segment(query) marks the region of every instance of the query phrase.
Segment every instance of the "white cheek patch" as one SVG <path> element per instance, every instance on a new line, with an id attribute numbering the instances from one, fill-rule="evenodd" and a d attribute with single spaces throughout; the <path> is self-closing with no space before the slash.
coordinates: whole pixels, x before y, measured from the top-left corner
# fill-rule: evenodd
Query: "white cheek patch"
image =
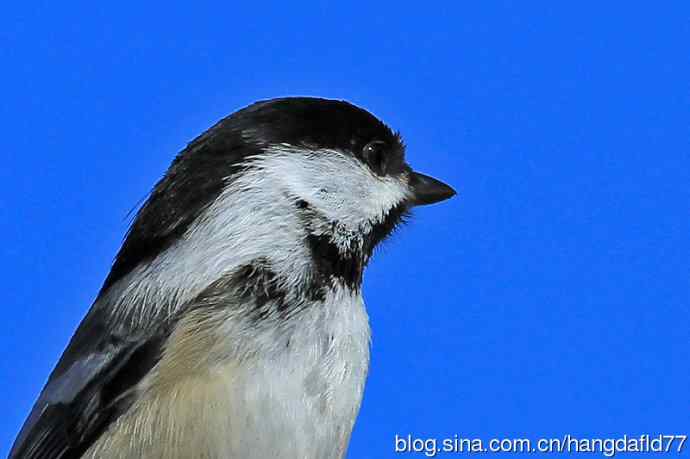
<path id="1" fill-rule="evenodd" d="M 365 230 L 373 223 L 380 222 L 392 208 L 408 198 L 410 193 L 406 178 L 380 177 L 376 175 L 360 161 L 352 156 L 336 150 L 316 150 L 311 152 L 285 145 L 273 148 L 269 154 L 256 161 L 256 165 L 291 194 L 307 201 L 329 220 L 338 222 L 351 230 Z"/>

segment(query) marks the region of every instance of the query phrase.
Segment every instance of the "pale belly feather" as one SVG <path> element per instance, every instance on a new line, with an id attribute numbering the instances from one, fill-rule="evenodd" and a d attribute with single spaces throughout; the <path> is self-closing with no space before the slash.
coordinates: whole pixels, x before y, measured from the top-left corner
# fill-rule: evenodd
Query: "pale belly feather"
<path id="1" fill-rule="evenodd" d="M 209 459 L 234 458 L 336 459 L 344 456 L 361 401 L 369 360 L 369 324 L 360 296 L 338 294 L 323 305 L 323 310 L 305 312 L 292 329 L 293 338 L 281 349 L 238 363 L 231 360 L 215 364 L 203 371 L 177 377 L 142 393 L 140 398 L 89 450 L 86 457 L 95 458 Z"/>

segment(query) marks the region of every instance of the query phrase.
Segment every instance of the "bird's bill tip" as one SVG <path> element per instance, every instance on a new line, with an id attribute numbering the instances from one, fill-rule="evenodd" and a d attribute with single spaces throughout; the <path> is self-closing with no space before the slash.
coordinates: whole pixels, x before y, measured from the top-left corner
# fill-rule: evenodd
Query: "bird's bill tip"
<path id="1" fill-rule="evenodd" d="M 412 205 L 425 205 L 437 203 L 448 199 L 458 194 L 451 186 L 432 177 L 416 172 L 412 172 L 410 179 L 410 185 L 412 192 Z"/>

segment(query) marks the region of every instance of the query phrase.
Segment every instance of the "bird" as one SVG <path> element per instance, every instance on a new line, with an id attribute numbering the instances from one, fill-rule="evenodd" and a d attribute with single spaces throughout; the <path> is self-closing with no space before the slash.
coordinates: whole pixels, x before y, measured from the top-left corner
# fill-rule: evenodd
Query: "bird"
<path id="1" fill-rule="evenodd" d="M 139 208 L 101 288 L 56 365 L 16 439 L 9 455 L 10 459 L 241 458 L 344 458 L 362 399 L 370 358 L 370 326 L 362 295 L 363 274 L 376 247 L 406 221 L 414 207 L 443 201 L 457 194 L 451 186 L 414 170 L 406 163 L 403 138 L 370 112 L 346 101 L 311 97 L 286 97 L 258 101 L 227 116 L 189 143 L 176 157 Z"/>

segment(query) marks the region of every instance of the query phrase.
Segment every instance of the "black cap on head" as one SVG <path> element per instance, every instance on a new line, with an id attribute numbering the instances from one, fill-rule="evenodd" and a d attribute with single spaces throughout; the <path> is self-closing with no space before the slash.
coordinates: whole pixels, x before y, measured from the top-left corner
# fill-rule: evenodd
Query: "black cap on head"
<path id="1" fill-rule="evenodd" d="M 364 162 L 370 162 L 365 153 L 369 144 L 374 144 L 381 161 L 385 162 L 386 166 L 383 170 L 386 174 L 396 174 L 404 171 L 404 145 L 399 135 L 370 113 L 345 101 L 303 97 L 275 99 L 256 103 L 231 116 L 236 128 L 244 129 L 245 137 L 261 145 L 279 144 L 283 143 L 320 149 L 334 149 L 344 152 L 350 152 Z"/>

